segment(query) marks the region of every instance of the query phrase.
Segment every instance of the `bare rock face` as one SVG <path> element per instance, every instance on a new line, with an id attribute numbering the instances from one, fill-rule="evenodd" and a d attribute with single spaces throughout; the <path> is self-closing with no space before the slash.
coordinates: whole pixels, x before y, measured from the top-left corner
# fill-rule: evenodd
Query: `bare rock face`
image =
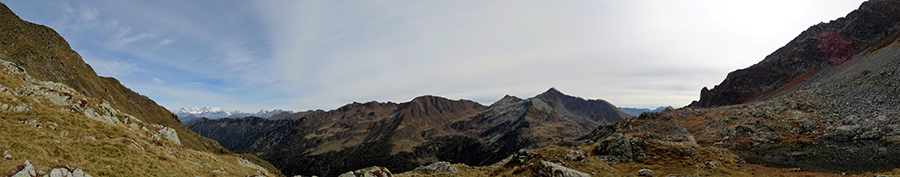
<path id="1" fill-rule="evenodd" d="M 854 55 L 874 45 L 879 41 L 900 29 L 900 2 L 889 0 L 876 0 L 866 2 L 846 17 L 812 26 L 798 36 L 783 47 L 777 50 L 758 63 L 749 67 L 731 72 L 720 84 L 711 89 L 704 87 L 700 92 L 701 97 L 699 101 L 692 103 L 689 107 L 712 107 L 737 104 L 767 99 L 791 90 L 805 82 L 810 77 L 824 68 L 842 65 Z"/>

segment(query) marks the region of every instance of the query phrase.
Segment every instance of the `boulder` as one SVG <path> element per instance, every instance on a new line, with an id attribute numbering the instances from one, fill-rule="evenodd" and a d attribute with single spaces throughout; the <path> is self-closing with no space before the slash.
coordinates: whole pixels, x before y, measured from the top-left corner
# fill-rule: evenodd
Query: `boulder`
<path id="1" fill-rule="evenodd" d="M 631 162 L 636 161 L 641 161 L 646 158 L 644 151 L 647 147 L 647 144 L 639 138 L 627 137 L 616 134 L 618 136 L 611 136 L 601 141 L 595 149 L 597 153 L 601 155 L 601 160 L 602 160 L 608 163 Z"/>

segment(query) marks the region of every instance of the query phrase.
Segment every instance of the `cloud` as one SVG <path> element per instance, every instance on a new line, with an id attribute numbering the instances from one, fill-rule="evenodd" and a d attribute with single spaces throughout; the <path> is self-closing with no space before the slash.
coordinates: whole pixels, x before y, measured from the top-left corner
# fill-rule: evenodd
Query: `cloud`
<path id="1" fill-rule="evenodd" d="M 95 8 L 89 8 L 86 6 L 81 6 L 80 20 L 87 21 L 89 21 L 88 22 L 97 20 L 98 13 L 99 13 L 97 9 Z M 66 6 L 67 7 L 66 11 L 71 12 L 72 12 L 72 9 L 70 7 Z"/>
<path id="2" fill-rule="evenodd" d="M 169 44 L 176 41 L 173 40 L 168 38 L 166 38 L 162 40 L 155 46 L 152 48 L 158 48 Z"/>
<path id="3" fill-rule="evenodd" d="M 127 37 L 123 37 L 123 36 L 128 34 L 126 33 L 132 28 L 125 28 L 129 30 L 125 30 L 124 29 L 122 33 L 120 33 L 119 37 L 110 42 L 114 49 L 115 48 L 120 48 L 128 44 L 132 43 L 146 40 L 151 39 L 156 37 L 156 34 L 147 33 L 145 32 L 135 35 Z"/>
<path id="4" fill-rule="evenodd" d="M 82 52 L 83 57 L 86 63 L 89 63 L 94 70 L 98 75 L 113 77 L 121 78 L 129 75 L 136 72 L 146 72 L 137 66 L 137 64 L 127 62 L 121 59 L 117 59 L 113 60 L 109 59 L 100 59 L 92 56 L 88 53 Z"/>

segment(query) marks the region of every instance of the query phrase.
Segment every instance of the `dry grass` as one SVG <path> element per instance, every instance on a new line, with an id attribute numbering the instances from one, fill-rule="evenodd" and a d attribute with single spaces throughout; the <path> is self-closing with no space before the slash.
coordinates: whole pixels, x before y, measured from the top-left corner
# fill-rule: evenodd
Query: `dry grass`
<path id="1" fill-rule="evenodd" d="M 30 96 L 21 97 L 0 93 L 0 102 L 10 105 L 16 105 L 23 103 L 34 105 L 34 109 L 19 112 L 0 110 L 0 150 L 8 150 L 13 159 L 0 160 L 0 175 L 8 175 L 14 173 L 25 160 L 30 161 L 37 169 L 48 173 L 51 168 L 65 165 L 82 169 L 88 174 L 95 176 L 241 176 L 260 173 L 256 169 L 240 166 L 234 155 L 199 151 L 184 147 L 166 139 L 156 140 L 150 137 L 155 130 L 134 129 L 122 124 L 114 125 L 88 118 L 83 115 L 62 110 L 45 99 L 36 99 Z M 0 84 L 12 89 L 19 88 L 28 83 L 17 77 L 0 71 Z M 101 102 L 97 99 L 75 94 L 70 96 L 75 100 L 86 99 L 88 104 L 95 105 Z M 226 173 L 213 173 L 212 170 L 223 168 Z M 87 136 L 93 137 L 97 140 L 83 140 Z M 203 164 L 203 168 L 196 164 Z"/>
<path id="2" fill-rule="evenodd" d="M 79 115 L 47 108 L 36 108 L 35 110 L 19 112 L 0 112 L 0 135 L 0 148 L 8 150 L 12 155 L 13 159 L 0 161 L 0 173 L 11 173 L 17 170 L 16 166 L 28 160 L 39 170 L 49 171 L 52 166 L 67 165 L 85 170 L 86 173 L 96 176 L 240 176 L 258 173 L 256 169 L 239 166 L 234 155 L 224 155 L 187 149 L 166 140 L 156 141 L 148 136 L 150 132 L 139 130 L 132 131 L 123 126 L 114 126 Z M 226 174 L 211 172 L 220 168 L 225 168 Z M 86 136 L 93 136 L 98 140 L 80 140 Z M 27 123 L 33 120 L 40 124 L 39 128 Z M 59 125 L 55 130 L 49 127 L 53 122 Z M 205 164 L 203 169 L 192 163 L 200 163 Z M 64 137 L 59 133 L 67 130 L 68 134 Z M 132 140 L 140 146 L 133 145 Z M 118 139 L 126 136 L 129 139 Z"/>

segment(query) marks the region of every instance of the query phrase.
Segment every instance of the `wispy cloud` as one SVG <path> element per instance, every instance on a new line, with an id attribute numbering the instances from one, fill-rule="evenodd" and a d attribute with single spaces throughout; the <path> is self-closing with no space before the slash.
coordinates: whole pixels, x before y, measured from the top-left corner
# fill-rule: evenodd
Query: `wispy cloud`
<path id="1" fill-rule="evenodd" d="M 159 48 L 166 45 L 170 44 L 171 43 L 176 41 L 168 38 L 164 38 L 166 39 L 161 40 L 158 44 L 153 47 L 154 48 Z"/>
<path id="2" fill-rule="evenodd" d="M 146 33 L 142 33 L 135 35 L 126 37 L 122 37 L 126 34 L 122 33 L 119 37 L 110 42 L 112 47 L 113 45 L 113 48 L 120 48 L 131 43 L 142 41 L 155 38 L 157 34 Z"/>
<path id="3" fill-rule="evenodd" d="M 92 57 L 88 54 L 82 54 L 84 59 L 86 63 L 89 63 L 98 75 L 121 78 L 129 75 L 136 72 L 146 72 L 146 71 L 138 67 L 137 64 L 124 61 L 120 59 L 103 59 Z"/>
<path id="4" fill-rule="evenodd" d="M 87 21 L 93 21 L 97 20 L 98 13 L 99 13 L 97 9 L 95 8 L 90 8 L 86 6 L 81 6 L 80 20 Z M 72 12 L 72 9 L 67 9 L 67 11 Z"/>

